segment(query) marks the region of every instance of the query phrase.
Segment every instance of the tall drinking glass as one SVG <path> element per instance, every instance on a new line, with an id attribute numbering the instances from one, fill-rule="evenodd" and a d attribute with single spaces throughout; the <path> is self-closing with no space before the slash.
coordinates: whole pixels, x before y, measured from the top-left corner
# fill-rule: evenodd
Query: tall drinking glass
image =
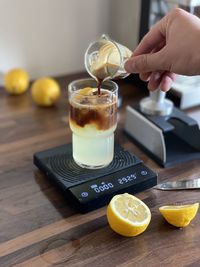
<path id="1" fill-rule="evenodd" d="M 72 139 L 73 159 L 78 165 L 84 168 L 95 169 L 102 168 L 110 164 L 113 159 L 114 151 L 114 132 L 117 126 L 117 108 L 118 86 L 114 81 L 106 81 L 102 83 L 101 94 L 98 96 L 97 83 L 94 79 L 84 79 L 76 80 L 70 83 L 68 87 L 69 102 L 70 108 L 69 124 L 72 131 Z"/>

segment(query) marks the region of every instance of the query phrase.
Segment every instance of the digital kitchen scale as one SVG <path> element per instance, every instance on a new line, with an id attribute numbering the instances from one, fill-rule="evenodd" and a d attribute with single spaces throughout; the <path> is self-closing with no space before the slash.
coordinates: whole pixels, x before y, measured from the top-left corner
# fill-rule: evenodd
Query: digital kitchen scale
<path id="1" fill-rule="evenodd" d="M 74 161 L 72 157 L 72 144 L 68 144 L 60 146 L 45 151 L 39 152 L 34 154 L 34 164 L 63 190 L 70 203 L 82 213 L 84 213 L 98 208 L 108 204 L 111 199 L 114 195 L 127 192 L 128 193 L 135 193 L 143 191 L 156 185 L 157 183 L 157 175 L 151 170 L 145 166 L 141 160 L 117 144 L 115 146 L 115 152 L 113 161 L 105 168 L 95 170 L 85 169 L 78 166 Z"/>

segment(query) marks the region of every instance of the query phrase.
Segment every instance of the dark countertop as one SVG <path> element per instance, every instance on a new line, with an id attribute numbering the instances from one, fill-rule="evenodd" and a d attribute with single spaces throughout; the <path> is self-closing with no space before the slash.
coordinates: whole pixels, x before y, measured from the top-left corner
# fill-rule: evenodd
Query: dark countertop
<path id="1" fill-rule="evenodd" d="M 113 266 L 125 267 L 136 266 L 200 266 L 200 213 L 196 217 L 187 228 L 178 229 L 165 222 L 158 210 L 160 206 L 172 203 L 200 202 L 200 190 L 188 191 L 165 192 L 151 189 L 136 195 L 150 207 L 152 214 L 152 219 L 150 225 L 144 233 L 136 237 L 130 238 L 125 238 L 116 234 L 109 228 L 106 217 L 106 207 L 97 210 L 84 215 L 79 214 L 71 207 L 59 190 L 50 183 L 43 174 L 32 163 L 33 153 L 66 143 L 71 142 L 71 134 L 68 124 L 68 108 L 66 88 L 69 82 L 84 75 L 71 75 L 57 79 L 62 87 L 63 96 L 55 108 L 38 108 L 32 101 L 29 93 L 16 97 L 7 95 L 1 87 L 0 94 L 0 228 L 0 267 L 17 266 L 43 267 L 50 266 L 102 266 L 106 267 Z M 119 111 L 119 122 L 116 134 L 116 139 L 121 145 L 141 158 L 147 166 L 158 173 L 158 182 L 200 177 L 200 161 L 194 161 L 178 165 L 174 167 L 163 169 L 147 156 L 124 135 L 123 131 L 126 104 L 136 102 L 144 96 L 145 92 L 133 86 L 130 82 L 120 81 L 120 90 L 123 96 L 123 106 Z M 200 122 L 200 109 L 196 108 L 188 112 Z"/>

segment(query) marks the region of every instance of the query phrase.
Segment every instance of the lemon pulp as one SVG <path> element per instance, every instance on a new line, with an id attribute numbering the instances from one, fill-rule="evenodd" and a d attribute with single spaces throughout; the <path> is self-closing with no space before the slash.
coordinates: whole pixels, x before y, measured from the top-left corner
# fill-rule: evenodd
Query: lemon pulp
<path id="1" fill-rule="evenodd" d="M 112 198 L 107 209 L 107 214 L 108 222 L 111 228 L 116 232 L 121 235 L 126 236 L 135 236 L 140 234 L 145 231 L 149 224 L 151 219 L 151 213 L 149 209 L 144 202 L 137 198 L 132 195 L 125 193 L 126 194 L 117 195 Z"/>
<path id="2" fill-rule="evenodd" d="M 196 215 L 199 207 L 199 203 L 193 203 L 195 204 L 179 205 L 173 205 L 163 206 L 159 208 L 159 210 L 163 216 L 167 221 L 169 223 L 177 227 L 185 227 L 189 225 Z"/>

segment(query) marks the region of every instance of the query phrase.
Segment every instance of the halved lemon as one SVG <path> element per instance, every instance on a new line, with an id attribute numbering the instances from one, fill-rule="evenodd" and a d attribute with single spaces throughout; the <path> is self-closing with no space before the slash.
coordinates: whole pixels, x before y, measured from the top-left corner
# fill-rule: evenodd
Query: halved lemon
<path id="1" fill-rule="evenodd" d="M 120 235 L 129 237 L 136 236 L 144 232 L 148 226 L 150 222 L 151 218 L 151 213 L 149 209 L 145 203 L 139 199 L 130 194 L 126 193 L 118 195 L 117 195 L 112 198 L 108 206 L 107 211 L 107 216 L 108 222 L 111 228 Z"/>
<path id="2" fill-rule="evenodd" d="M 185 227 L 189 225 L 196 215 L 199 207 L 199 203 L 193 203 L 195 204 L 183 205 L 175 205 L 163 206 L 159 208 L 159 210 L 163 216 L 167 221 L 169 223 L 177 227 Z"/>

